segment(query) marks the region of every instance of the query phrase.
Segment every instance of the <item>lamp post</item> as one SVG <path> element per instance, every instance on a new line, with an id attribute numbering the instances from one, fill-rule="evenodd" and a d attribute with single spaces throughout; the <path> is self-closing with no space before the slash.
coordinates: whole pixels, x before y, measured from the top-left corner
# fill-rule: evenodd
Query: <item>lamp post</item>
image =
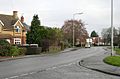
<path id="1" fill-rule="evenodd" d="M 99 47 L 100 38 L 98 33 L 100 32 L 97 32 L 98 37 L 97 42 L 98 40 L 98 45 Z"/>
<path id="2" fill-rule="evenodd" d="M 111 57 L 113 54 L 113 0 L 111 0 Z"/>
<path id="3" fill-rule="evenodd" d="M 72 24 L 73 28 L 73 46 L 74 48 L 75 39 L 75 35 L 74 24 L 75 15 L 80 15 L 84 13 L 76 13 L 74 14 L 73 15 L 73 20 Z"/>

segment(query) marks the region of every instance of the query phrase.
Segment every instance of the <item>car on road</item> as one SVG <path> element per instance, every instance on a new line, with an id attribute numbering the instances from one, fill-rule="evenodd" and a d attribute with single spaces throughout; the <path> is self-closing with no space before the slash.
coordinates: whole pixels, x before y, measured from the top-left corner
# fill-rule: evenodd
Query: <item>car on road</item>
<path id="1" fill-rule="evenodd" d="M 85 48 L 90 48 L 91 47 L 89 43 L 87 43 L 86 45 L 85 43 Z"/>

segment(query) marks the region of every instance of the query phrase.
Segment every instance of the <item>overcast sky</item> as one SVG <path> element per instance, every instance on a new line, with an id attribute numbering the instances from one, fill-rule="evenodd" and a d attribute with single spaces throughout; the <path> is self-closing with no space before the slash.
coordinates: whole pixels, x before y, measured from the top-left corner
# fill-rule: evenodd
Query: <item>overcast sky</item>
<path id="1" fill-rule="evenodd" d="M 25 22 L 30 25 L 32 18 L 34 14 L 38 14 L 39 16 L 40 21 L 41 19 L 41 24 L 46 26 L 57 27 L 62 27 L 62 24 L 63 26 L 65 20 L 72 19 L 74 13 L 78 13 L 83 12 L 83 14 L 81 15 L 77 15 L 76 14 L 75 19 L 82 19 L 83 23 L 84 21 L 86 25 L 87 23 L 86 27 L 89 33 L 94 30 L 100 33 L 102 29 L 110 26 L 110 9 L 111 5 L 110 1 L 112 0 L 0 0 L 0 13 L 3 14 L 12 14 L 12 11 L 18 11 L 19 17 L 23 15 L 25 18 Z M 120 0 L 114 0 L 114 26 L 120 26 Z"/>

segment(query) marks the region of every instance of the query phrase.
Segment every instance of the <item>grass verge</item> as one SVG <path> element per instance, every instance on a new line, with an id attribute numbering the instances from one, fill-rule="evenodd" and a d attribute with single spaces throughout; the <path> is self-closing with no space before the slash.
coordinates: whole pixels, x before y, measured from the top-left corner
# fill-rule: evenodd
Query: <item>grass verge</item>
<path id="1" fill-rule="evenodd" d="M 111 65 L 120 67 L 120 56 L 109 56 L 107 57 L 103 60 L 105 63 L 106 63 Z"/>

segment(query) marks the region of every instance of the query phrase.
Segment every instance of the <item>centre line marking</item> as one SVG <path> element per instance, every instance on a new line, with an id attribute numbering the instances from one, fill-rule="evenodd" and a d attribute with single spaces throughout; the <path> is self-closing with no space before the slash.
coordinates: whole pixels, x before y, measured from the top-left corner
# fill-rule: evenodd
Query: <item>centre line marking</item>
<path id="1" fill-rule="evenodd" d="M 20 76 L 13 76 L 11 77 L 7 78 L 10 79 L 11 79 L 19 77 Z"/>
<path id="2" fill-rule="evenodd" d="M 27 73 L 25 74 L 19 75 L 21 76 L 25 76 L 30 74 Z"/>

